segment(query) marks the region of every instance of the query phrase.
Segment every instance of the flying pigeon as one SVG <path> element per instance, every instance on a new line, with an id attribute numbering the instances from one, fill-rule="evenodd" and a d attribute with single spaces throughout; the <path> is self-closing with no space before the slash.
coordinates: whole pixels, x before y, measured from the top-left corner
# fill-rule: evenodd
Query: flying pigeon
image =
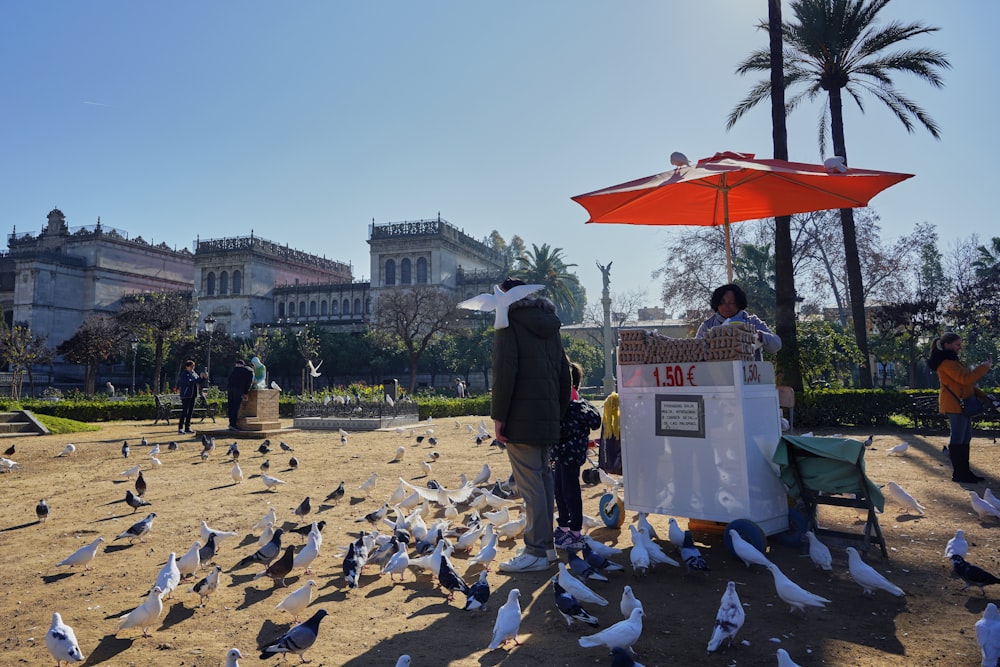
<path id="1" fill-rule="evenodd" d="M 813 531 L 806 531 L 805 534 L 809 543 L 809 556 L 815 566 L 825 571 L 832 571 L 832 556 L 828 547 L 818 539 Z"/>
<path id="2" fill-rule="evenodd" d="M 620 603 L 620 611 L 624 619 L 625 618 L 629 618 L 633 609 L 637 608 L 642 609 L 643 607 L 642 602 L 635 597 L 631 586 L 626 585 L 623 590 L 623 591 Z"/>
<path id="3" fill-rule="evenodd" d="M 599 623 L 598 619 L 585 610 L 580 604 L 578 600 L 564 590 L 558 583 L 558 576 L 553 576 L 551 580 L 557 609 L 571 628 L 575 619 L 593 627 L 598 627 Z"/>
<path id="4" fill-rule="evenodd" d="M 767 566 L 773 577 L 777 595 L 790 607 L 790 612 L 798 609 L 805 614 L 807 607 L 816 607 L 823 608 L 832 601 L 809 592 L 799 586 L 789 579 L 774 563 Z"/>
<path id="5" fill-rule="evenodd" d="M 345 484 L 342 480 L 336 489 L 326 496 L 325 501 L 332 501 L 335 503 L 344 496 L 345 490 L 344 488 Z"/>
<path id="6" fill-rule="evenodd" d="M 888 456 L 897 455 L 901 456 L 905 454 L 909 446 L 908 442 L 902 442 L 887 449 L 885 454 Z"/>
<path id="7" fill-rule="evenodd" d="M 115 541 L 119 539 L 128 538 L 131 542 L 138 537 L 142 541 L 144 536 L 150 532 L 156 513 L 150 513 L 142 520 L 134 524 L 124 532 L 116 537 Z"/>
<path id="8" fill-rule="evenodd" d="M 908 515 L 911 509 L 921 515 L 925 513 L 925 507 L 923 506 L 897 483 L 893 481 L 889 481 L 886 486 L 890 494 L 894 500 L 906 508 Z"/>
<path id="9" fill-rule="evenodd" d="M 727 533 L 730 537 L 733 550 L 739 559 L 744 562 L 748 568 L 753 564 L 759 565 L 766 568 L 770 562 L 764 554 L 760 552 L 757 548 L 743 538 L 741 534 L 736 530 L 731 530 Z"/>
<path id="10" fill-rule="evenodd" d="M 262 546 L 254 553 L 241 559 L 232 569 L 238 569 L 254 563 L 269 564 L 281 553 L 281 538 L 284 531 L 280 528 L 276 528 L 274 532 L 273 536 L 269 542 Z"/>
<path id="11" fill-rule="evenodd" d="M 971 586 L 975 586 L 979 587 L 983 596 L 985 597 L 985 586 L 1000 583 L 1000 579 L 979 567 L 965 561 L 963 557 L 956 554 L 951 556 L 953 567 L 953 572 L 957 575 L 967 584 L 960 590 L 963 591 Z"/>
<path id="12" fill-rule="evenodd" d="M 515 588 L 510 591 L 507 601 L 499 608 L 493 630 L 493 637 L 487 649 L 491 651 L 499 647 L 509 641 L 513 641 L 515 645 L 520 645 L 516 638 L 521 620 L 521 611 L 519 600 L 520 590 Z"/>
<path id="13" fill-rule="evenodd" d="M 149 637 L 148 628 L 154 624 L 159 618 L 163 611 L 162 592 L 158 587 L 154 587 L 150 592 L 146 600 L 138 607 L 132 611 L 120 617 L 122 620 L 117 630 L 122 630 L 137 627 L 141 627 L 143 632 L 143 637 Z"/>
<path id="14" fill-rule="evenodd" d="M 284 579 L 292 570 L 295 557 L 295 546 L 289 545 L 282 556 L 274 561 L 263 571 L 254 576 L 254 580 L 269 576 L 274 582 L 276 587 L 280 582 L 281 588 L 286 586 Z"/>
<path id="15" fill-rule="evenodd" d="M 967 542 L 962 529 L 958 529 L 954 537 L 950 539 L 946 545 L 944 556 L 948 559 L 955 554 L 964 558 L 968 552 L 968 542 Z"/>
<path id="16" fill-rule="evenodd" d="M 271 644 L 261 648 L 260 659 L 267 659 L 279 653 L 285 654 L 290 653 L 298 654 L 303 662 L 309 662 L 304 660 L 304 654 L 316 641 L 320 622 L 327 614 L 326 609 L 318 609 L 308 620 L 301 624 L 293 627 Z"/>
<path id="17" fill-rule="evenodd" d="M 501 289 L 499 285 L 494 285 L 492 294 L 486 293 L 478 295 L 457 304 L 457 308 L 462 309 L 495 312 L 494 329 L 498 330 L 509 326 L 508 313 L 509 306 L 535 292 L 544 289 L 544 285 L 523 285 L 515 286 L 506 292 Z"/>
<path id="18" fill-rule="evenodd" d="M 57 667 L 61 667 L 63 662 L 80 662 L 85 659 L 72 628 L 64 623 L 59 613 L 53 613 L 52 623 L 45 637 L 45 644 L 53 658 L 57 660 Z"/>
<path id="19" fill-rule="evenodd" d="M 58 456 L 62 457 L 71 456 L 76 450 L 76 446 L 72 443 L 68 443 L 64 448 Z"/>
<path id="20" fill-rule="evenodd" d="M 179 569 L 176 562 L 176 556 L 175 552 L 170 552 L 168 556 L 167 561 L 161 569 L 157 576 L 155 586 L 161 590 L 165 598 L 171 597 L 172 593 L 179 584 L 181 577 Z"/>
<path id="21" fill-rule="evenodd" d="M 471 585 L 466 593 L 466 603 L 463 609 L 469 611 L 485 610 L 491 592 L 487 578 L 488 574 L 486 570 L 480 572 L 478 581 Z"/>
<path id="22" fill-rule="evenodd" d="M 609 627 L 597 633 L 579 638 L 578 643 L 583 648 L 604 646 L 608 648 L 620 647 L 633 652 L 631 646 L 638 641 L 642 631 L 642 619 L 645 612 L 640 608 L 634 608 L 628 619 L 620 621 Z"/>
<path id="23" fill-rule="evenodd" d="M 996 667 L 1000 654 L 1000 613 L 995 603 L 989 602 L 984 611 L 982 618 L 975 623 L 975 633 L 977 642 L 980 647 L 982 658 L 981 664 L 985 667 Z"/>
<path id="24" fill-rule="evenodd" d="M 44 498 L 37 503 L 35 511 L 36 511 L 36 516 L 38 521 L 41 522 L 45 521 L 48 517 L 50 512 L 50 507 Z"/>
<path id="25" fill-rule="evenodd" d="M 282 480 L 262 473 L 261 478 L 263 483 L 268 490 L 272 490 L 276 489 L 280 485 L 287 484 Z"/>
<path id="26" fill-rule="evenodd" d="M 793 661 L 786 650 L 782 648 L 778 648 L 776 654 L 778 667 L 801 667 Z"/>
<path id="27" fill-rule="evenodd" d="M 83 565 L 85 570 L 91 570 L 89 563 L 95 558 L 101 544 L 105 542 L 104 537 L 99 537 L 91 543 L 85 546 L 81 547 L 69 556 L 56 564 L 57 567 L 63 566 L 67 566 L 71 568 L 77 565 Z"/>
<path id="28" fill-rule="evenodd" d="M 582 603 L 591 603 L 607 607 L 608 601 L 593 591 L 582 582 L 574 577 L 567 569 L 565 563 L 560 561 L 558 565 L 559 572 L 558 577 L 558 581 L 560 585 L 564 590 Z"/>
<path id="29" fill-rule="evenodd" d="M 236 648 L 231 648 L 227 654 L 226 660 L 225 667 L 239 667 L 238 660 L 243 657 L 240 651 Z"/>
<path id="30" fill-rule="evenodd" d="M 707 652 L 717 651 L 725 641 L 731 648 L 736 635 L 743 625 L 745 620 L 745 612 L 735 588 L 735 582 L 729 581 L 721 599 L 715 622 L 713 633 L 707 645 Z"/>
<path id="31" fill-rule="evenodd" d="M 857 550 L 853 547 L 847 547 L 850 574 L 856 583 L 861 586 L 866 597 L 874 597 L 875 590 L 883 590 L 902 598 L 905 594 L 902 589 L 892 583 L 880 573 L 862 560 Z"/>
<path id="32" fill-rule="evenodd" d="M 289 594 L 280 602 L 276 605 L 275 609 L 282 609 L 293 615 L 293 623 L 299 623 L 299 617 L 312 600 L 314 592 L 317 587 L 317 581 L 310 579 L 302 586 Z"/>

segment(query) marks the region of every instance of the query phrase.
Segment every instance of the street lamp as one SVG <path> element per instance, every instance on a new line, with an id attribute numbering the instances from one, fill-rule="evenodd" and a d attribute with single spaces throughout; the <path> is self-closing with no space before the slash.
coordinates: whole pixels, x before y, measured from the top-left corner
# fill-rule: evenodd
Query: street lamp
<path id="1" fill-rule="evenodd" d="M 205 329 L 209 336 L 207 356 L 206 373 L 208 376 L 208 383 L 210 384 L 211 380 L 210 375 L 211 351 L 212 337 L 216 323 L 216 319 L 209 315 L 203 320 L 205 327 Z"/>
<path id="2" fill-rule="evenodd" d="M 132 377 L 131 388 L 131 392 L 134 397 L 135 394 L 135 383 L 136 367 L 137 351 L 139 343 L 138 338 L 132 337 L 130 341 L 131 348 L 133 352 Z"/>

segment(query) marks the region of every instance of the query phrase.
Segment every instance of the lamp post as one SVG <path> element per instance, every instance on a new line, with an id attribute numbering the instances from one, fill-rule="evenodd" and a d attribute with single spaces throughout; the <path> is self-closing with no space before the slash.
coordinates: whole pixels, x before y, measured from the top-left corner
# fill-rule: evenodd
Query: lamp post
<path id="1" fill-rule="evenodd" d="M 211 383 L 210 369 L 211 359 L 211 347 L 213 334 L 216 323 L 216 319 L 209 315 L 203 320 L 205 327 L 205 329 L 209 336 L 207 354 L 206 373 L 208 376 L 208 383 Z"/>
<path id="2" fill-rule="evenodd" d="M 139 342 L 137 338 L 134 337 L 130 339 L 130 343 L 133 354 L 132 375 L 131 388 L 131 392 L 134 397 L 135 394 L 135 387 L 136 365 L 137 353 Z"/>

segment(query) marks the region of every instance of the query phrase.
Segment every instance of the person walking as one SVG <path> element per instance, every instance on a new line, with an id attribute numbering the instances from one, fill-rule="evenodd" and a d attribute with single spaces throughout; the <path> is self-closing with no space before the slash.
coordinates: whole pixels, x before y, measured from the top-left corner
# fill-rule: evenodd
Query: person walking
<path id="1" fill-rule="evenodd" d="M 240 430 L 237 423 L 239 410 L 242 403 L 246 398 L 254 381 L 254 369 L 241 359 L 237 359 L 236 364 L 228 379 L 227 400 L 227 405 L 229 425 L 229 430 Z"/>
<path id="2" fill-rule="evenodd" d="M 194 369 L 196 363 L 192 360 L 186 361 L 178 379 L 178 386 L 181 399 L 182 409 L 178 424 L 178 435 L 195 433 L 191 428 L 191 422 L 197 397 L 200 389 L 201 379 Z"/>
<path id="3" fill-rule="evenodd" d="M 523 536 L 524 546 L 515 557 L 499 565 L 499 571 L 511 573 L 545 570 L 556 556 L 553 546 L 553 526 L 554 490 L 548 450 L 559 443 L 562 417 L 570 403 L 571 387 L 569 363 L 564 352 L 560 336 L 561 324 L 552 301 L 529 294 L 508 305 L 508 324 L 495 330 L 493 358 L 493 383 L 491 410 L 497 440 L 505 445 L 515 482 L 524 500 L 526 524 Z M 525 285 L 524 281 L 508 278 L 498 288 L 505 293 L 520 285 Z"/>
<path id="4" fill-rule="evenodd" d="M 961 337 L 953 332 L 948 332 L 933 341 L 927 362 L 930 369 L 937 373 L 940 385 L 939 394 L 939 412 L 948 416 L 950 431 L 949 444 L 947 448 L 953 469 L 952 481 L 960 483 L 978 483 L 985 479 L 973 473 L 969 464 L 972 433 L 972 418 L 963 412 L 963 401 L 974 396 L 985 399 L 985 395 L 975 387 L 976 382 L 990 370 L 992 365 L 991 357 L 970 371 L 959 359 L 962 343 Z"/>

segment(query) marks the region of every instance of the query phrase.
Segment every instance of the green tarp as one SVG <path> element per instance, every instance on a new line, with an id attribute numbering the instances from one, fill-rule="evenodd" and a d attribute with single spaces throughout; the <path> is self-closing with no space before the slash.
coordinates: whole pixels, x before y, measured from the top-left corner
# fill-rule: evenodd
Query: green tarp
<path id="1" fill-rule="evenodd" d="M 859 492 L 859 466 L 873 504 L 881 512 L 884 508 L 884 497 L 880 489 L 864 473 L 864 445 L 860 442 L 845 438 L 782 436 L 772 459 L 779 467 L 780 479 L 788 489 L 791 496 L 798 497 L 800 493 L 798 483 L 790 464 L 788 448 L 794 447 L 801 451 L 796 454 L 796 461 L 804 483 L 810 490 L 833 494 L 855 494 Z"/>

